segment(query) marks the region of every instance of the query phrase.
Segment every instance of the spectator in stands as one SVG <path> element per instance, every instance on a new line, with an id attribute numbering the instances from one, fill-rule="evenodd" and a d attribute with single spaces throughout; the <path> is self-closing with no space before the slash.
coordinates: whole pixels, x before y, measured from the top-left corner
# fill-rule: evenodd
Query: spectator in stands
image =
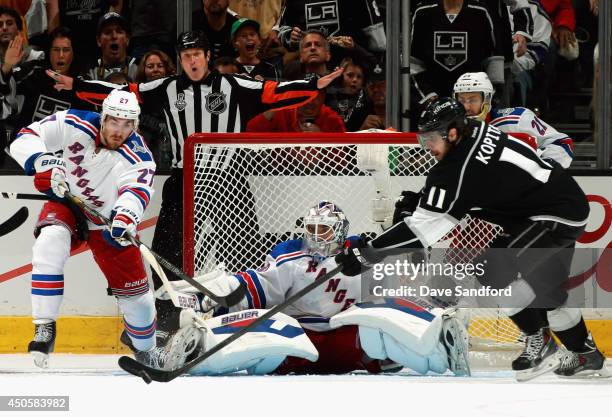
<path id="1" fill-rule="evenodd" d="M 500 55 L 504 57 L 504 73 L 505 85 L 498 84 L 496 94 L 494 101 L 499 104 L 505 106 L 509 106 L 511 102 L 513 76 L 512 76 L 511 67 L 515 56 L 520 57 L 524 55 L 527 51 L 527 43 L 532 40 L 533 28 L 533 18 L 529 7 L 528 0 L 483 0 L 482 2 L 488 7 L 493 23 L 496 39 L 496 55 Z"/>
<path id="2" fill-rule="evenodd" d="M 0 118 L 5 119 L 11 115 L 16 116 L 17 109 L 19 105 L 15 100 L 16 85 L 12 75 L 14 67 L 26 63 L 44 59 L 44 53 L 40 51 L 36 51 L 26 45 L 26 41 L 21 33 L 23 26 L 22 16 L 14 9 L 6 7 L 0 6 L 0 87 L 5 91 L 0 93 L 2 100 L 0 111 Z M 8 144 L 15 133 L 12 124 L 3 121 L 0 125 L 0 149 L 4 149 Z M 0 163 L 4 160 L 4 152 L 1 152 Z"/>
<path id="3" fill-rule="evenodd" d="M 340 63 L 340 67 L 345 68 L 343 75 L 339 83 L 335 83 L 328 88 L 326 104 L 335 111 L 343 120 L 347 131 L 351 132 L 360 130 L 362 125 L 370 111 L 368 107 L 367 93 L 365 87 L 368 66 L 363 62 L 353 58 L 347 57 Z"/>
<path id="4" fill-rule="evenodd" d="M 557 49 L 562 50 L 569 48 L 577 48 L 577 42 L 574 32 L 576 24 L 576 18 L 574 8 L 571 0 L 540 0 L 541 5 L 552 20 L 553 24 L 552 33 L 552 38 Z"/>
<path id="5" fill-rule="evenodd" d="M 527 106 L 527 95 L 536 88 L 535 81 L 539 65 L 544 62 L 547 58 L 551 35 L 551 24 L 548 16 L 537 1 L 529 0 L 529 6 L 533 20 L 534 29 L 531 41 L 527 45 L 527 50 L 525 54 L 519 55 L 518 50 L 514 52 L 514 57 L 511 68 L 517 90 L 512 101 L 513 106 Z"/>
<path id="6" fill-rule="evenodd" d="M 143 109 L 139 119 L 139 131 L 142 136 L 153 153 L 158 170 L 169 169 L 172 161 L 172 152 L 170 148 L 170 138 L 167 126 L 165 122 L 163 114 L 159 111 L 155 111 L 153 107 Z M 152 81 L 173 75 L 177 72 L 173 63 L 165 53 L 159 50 L 153 50 L 145 53 L 139 65 L 136 80 L 139 83 Z"/>
<path id="7" fill-rule="evenodd" d="M 176 74 L 176 67 L 168 55 L 164 52 L 160 50 L 152 50 L 145 53 L 142 58 L 138 67 L 135 79 L 136 82 L 141 83 L 151 81 L 168 76 Z"/>
<path id="8" fill-rule="evenodd" d="M 72 91 L 58 91 L 54 89 L 54 82 L 46 75 L 45 70 L 49 68 L 58 73 L 74 77 L 80 74 L 74 62 L 75 54 L 72 46 L 73 34 L 68 28 L 58 27 L 50 34 L 51 40 L 51 46 L 47 54 L 49 61 L 30 61 L 17 65 L 18 71 L 12 71 L 6 80 L 0 80 L 0 92 L 3 97 L 3 110 L 9 109 L 8 113 L 3 111 L 1 119 L 6 120 L 15 127 L 15 131 L 56 112 L 77 106 L 81 109 L 95 109 L 91 105 L 78 99 Z"/>
<path id="9" fill-rule="evenodd" d="M 344 124 L 340 116 L 330 108 L 324 104 L 325 100 L 325 91 L 321 90 L 316 98 L 308 103 L 293 109 L 285 109 L 277 111 L 268 111 L 256 116 L 247 123 L 247 132 L 345 132 Z"/>
<path id="10" fill-rule="evenodd" d="M 559 85 L 562 85 L 564 90 L 574 87 L 573 79 L 571 75 L 574 68 L 574 64 L 569 62 L 575 60 L 578 56 L 578 44 L 574 32 L 576 24 L 576 17 L 574 8 L 572 4 L 572 0 L 540 0 L 541 5 L 552 20 L 552 42 L 549 43 L 549 49 L 547 57 L 544 64 L 543 88 L 547 91 L 549 85 L 557 79 Z"/>
<path id="11" fill-rule="evenodd" d="M 213 68 L 222 74 L 238 74 L 238 68 L 235 61 L 232 57 L 221 57 L 216 59 L 213 63 Z"/>
<path id="12" fill-rule="evenodd" d="M 202 30 L 211 44 L 211 52 L 210 61 L 212 62 L 218 58 L 224 56 L 235 56 L 234 50 L 231 40 L 231 30 L 232 26 L 237 19 L 234 14 L 229 12 L 229 0 L 202 0 L 202 9 L 195 11 L 192 17 L 192 30 Z"/>
<path id="13" fill-rule="evenodd" d="M 95 110 L 94 106 L 77 98 L 74 92 L 65 90 L 59 91 L 55 90 L 53 80 L 46 75 L 45 70 L 49 68 L 58 73 L 74 77 L 80 74 L 75 61 L 75 51 L 72 46 L 74 37 L 68 28 L 58 27 L 50 35 L 51 45 L 47 54 L 48 62 L 38 60 L 21 63 L 16 66 L 15 71 L 11 71 L 7 77 L 0 79 L 0 96 L 2 96 L 2 112 L 0 116 L 2 126 L 4 131 L 10 133 L 2 133 L 2 141 L 11 137 L 23 127 L 40 120 L 58 111 L 76 107 L 85 110 Z"/>
<path id="14" fill-rule="evenodd" d="M 127 50 L 130 38 L 129 31 L 129 27 L 126 20 L 120 15 L 114 12 L 109 12 L 99 19 L 97 33 L 97 44 L 101 51 L 101 57 L 95 66 L 89 70 L 88 75 L 91 80 L 104 80 L 111 74 L 115 72 L 122 72 L 127 75 L 130 79 L 134 79 L 138 69 L 135 60 L 127 55 Z"/>
<path id="15" fill-rule="evenodd" d="M 239 16 L 260 22 L 260 34 L 264 43 L 269 36 L 271 32 L 274 32 L 274 37 L 278 32 L 271 30 L 279 20 L 282 9 L 283 0 L 264 0 L 256 1 L 230 0 L 229 4 L 229 8 Z"/>
<path id="16" fill-rule="evenodd" d="M 315 73 L 319 75 L 325 75 L 329 73 L 327 65 L 331 58 L 330 47 L 329 43 L 323 33 L 317 30 L 313 30 L 304 33 L 299 42 L 299 62 L 294 61 L 287 64 L 283 72 L 286 79 L 296 79 L 296 74 L 302 74 Z"/>
<path id="17" fill-rule="evenodd" d="M 373 70 L 367 86 L 367 94 L 370 105 L 370 112 L 362 124 L 359 130 L 376 129 L 386 129 L 386 85 L 385 72 L 382 66 L 379 63 Z"/>
<path id="18" fill-rule="evenodd" d="M 307 31 L 314 29 L 321 31 L 325 37 L 348 36 L 356 43 L 372 52 L 383 52 L 386 48 L 386 37 L 383 23 L 384 17 L 381 13 L 376 0 L 339 0 L 332 2 L 322 2 L 318 0 L 293 0 L 286 2 L 280 19 L 279 36 L 284 46 L 291 51 L 297 49 L 300 40 Z"/>
<path id="19" fill-rule="evenodd" d="M 14 66 L 25 62 L 44 59 L 44 52 L 34 50 L 30 47 L 26 46 L 27 41 L 20 33 L 23 28 L 22 16 L 14 9 L 0 6 L 0 61 L 2 77 L 6 77 L 10 72 Z"/>
<path id="20" fill-rule="evenodd" d="M 234 60 L 239 74 L 262 80 L 266 79 L 271 80 L 280 81 L 281 75 L 281 70 L 271 62 L 259 58 L 258 54 L 262 43 L 259 30 L 260 26 L 258 22 L 245 18 L 241 18 L 232 24 L 231 35 L 233 45 L 238 52 L 238 57 Z"/>
<path id="21" fill-rule="evenodd" d="M 168 56 L 175 56 L 174 39 L 176 31 L 177 13 L 177 3 L 165 0 L 129 0 L 123 9 L 123 15 L 129 23 L 130 31 L 130 55 L 139 63 L 146 52 L 153 50 L 161 50 Z"/>
<path id="22" fill-rule="evenodd" d="M 48 29 L 49 33 L 59 26 L 64 26 L 70 28 L 74 34 L 79 34 L 75 37 L 73 46 L 75 50 L 79 51 L 81 57 L 81 61 L 89 67 L 93 65 L 98 57 L 97 54 L 98 49 L 96 44 L 97 24 L 100 18 L 110 11 L 117 11 L 116 9 L 123 0 L 45 0 L 47 9 Z"/>
<path id="23" fill-rule="evenodd" d="M 417 103 L 413 103 L 412 109 L 417 109 L 427 101 L 438 96 L 450 96 L 455 81 L 462 73 L 469 72 L 486 71 L 494 84 L 504 84 L 504 56 L 497 55 L 495 31 L 490 14 L 479 2 L 472 0 L 438 0 L 419 4 L 412 17 L 412 28 L 410 65 L 414 91 L 412 95 Z"/>

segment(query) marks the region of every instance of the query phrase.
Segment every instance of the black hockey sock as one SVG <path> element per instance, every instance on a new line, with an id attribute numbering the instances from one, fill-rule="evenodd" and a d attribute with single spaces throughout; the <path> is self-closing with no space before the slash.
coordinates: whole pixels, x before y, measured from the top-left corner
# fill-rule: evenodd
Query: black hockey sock
<path id="1" fill-rule="evenodd" d="M 574 326 L 566 330 L 560 331 L 555 331 L 554 333 L 559 339 L 567 349 L 573 352 L 585 352 L 588 348 L 584 345 L 588 337 L 588 331 L 585 324 L 584 320 L 581 318 L 579 322 Z"/>
<path id="2" fill-rule="evenodd" d="M 528 335 L 532 335 L 538 332 L 541 328 L 545 327 L 547 323 L 543 320 L 542 315 L 541 309 L 530 308 L 525 308 L 518 313 L 509 317 L 517 326 L 523 332 Z"/>

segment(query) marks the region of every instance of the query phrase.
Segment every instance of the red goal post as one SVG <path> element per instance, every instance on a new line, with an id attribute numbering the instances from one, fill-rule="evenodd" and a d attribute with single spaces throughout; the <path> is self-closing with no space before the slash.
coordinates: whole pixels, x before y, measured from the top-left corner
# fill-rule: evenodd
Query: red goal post
<path id="1" fill-rule="evenodd" d="M 290 238 L 299 230 L 299 221 L 309 207 L 324 199 L 337 203 L 345 212 L 351 224 L 350 234 L 380 233 L 386 212 L 388 222 L 394 200 L 404 190 L 418 191 L 424 184 L 427 173 L 436 163 L 432 156 L 421 148 L 414 133 L 385 132 L 332 134 L 316 133 L 266 133 L 194 134 L 185 142 L 183 168 L 184 177 L 183 268 L 190 275 L 208 272 L 222 261 L 230 272 L 259 267 L 264 263 L 265 256 L 277 243 Z M 467 217 L 441 241 L 440 247 L 452 248 L 452 257 L 473 257 L 474 253 L 462 252 L 462 247 L 485 248 L 500 229 L 496 226 Z M 486 339 L 511 343 L 516 341 L 517 330 L 496 313 L 487 312 L 472 320 L 470 332 Z M 535 146 L 535 139 L 527 135 L 517 134 L 519 138 Z"/>

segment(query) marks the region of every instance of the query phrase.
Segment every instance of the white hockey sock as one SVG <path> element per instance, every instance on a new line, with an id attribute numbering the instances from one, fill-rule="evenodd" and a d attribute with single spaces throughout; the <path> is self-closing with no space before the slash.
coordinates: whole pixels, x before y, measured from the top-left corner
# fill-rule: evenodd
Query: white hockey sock
<path id="1" fill-rule="evenodd" d="M 155 347 L 156 314 L 153 294 L 151 290 L 146 293 L 138 296 L 126 298 L 118 298 L 118 304 L 123 314 L 124 324 L 126 330 L 135 348 L 141 351 L 148 351 Z"/>
<path id="2" fill-rule="evenodd" d="M 70 246 L 71 238 L 70 233 L 64 226 L 52 225 L 43 228 L 33 247 L 31 293 L 33 320 L 46 319 L 57 320 L 64 292 L 64 266 L 70 254 Z"/>

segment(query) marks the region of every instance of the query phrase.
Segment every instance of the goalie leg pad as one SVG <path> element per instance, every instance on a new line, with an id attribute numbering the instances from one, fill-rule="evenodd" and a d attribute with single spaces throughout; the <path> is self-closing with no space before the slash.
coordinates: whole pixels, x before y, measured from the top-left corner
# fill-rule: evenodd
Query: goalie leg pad
<path id="1" fill-rule="evenodd" d="M 251 374 L 265 374 L 273 372 L 288 356 L 303 358 L 313 362 L 318 359 L 318 353 L 296 320 L 282 313 L 278 313 L 260 325 L 192 369 L 189 373 L 197 375 L 223 375 L 245 370 Z M 266 310 L 245 310 L 240 312 L 223 315 L 205 320 L 200 330 L 202 335 L 199 346 L 200 352 L 206 351 L 241 329 L 266 312 Z"/>
<path id="2" fill-rule="evenodd" d="M 389 359 L 422 374 L 429 372 L 444 373 L 448 368 L 454 371 L 459 367 L 449 362 L 449 353 L 440 337 L 443 331 L 450 332 L 450 342 L 456 339 L 462 343 L 454 343 L 452 352 L 454 360 L 464 366 L 463 359 L 467 360 L 467 333 L 462 323 L 453 317 L 453 321 L 448 321 L 445 328 L 444 323 L 449 319 L 443 315 L 443 310 L 426 304 L 419 300 L 414 302 L 391 298 L 384 298 L 371 302 L 359 303 L 329 320 L 332 327 L 343 325 L 358 325 L 361 345 L 365 353 L 370 357 L 378 359 Z"/>
<path id="3" fill-rule="evenodd" d="M 32 310 L 33 319 L 46 319 L 57 320 L 61 303 L 63 298 L 64 284 L 64 267 L 70 253 L 71 233 L 67 228 L 61 225 L 49 225 L 42 228 L 33 247 L 31 292 Z"/>

